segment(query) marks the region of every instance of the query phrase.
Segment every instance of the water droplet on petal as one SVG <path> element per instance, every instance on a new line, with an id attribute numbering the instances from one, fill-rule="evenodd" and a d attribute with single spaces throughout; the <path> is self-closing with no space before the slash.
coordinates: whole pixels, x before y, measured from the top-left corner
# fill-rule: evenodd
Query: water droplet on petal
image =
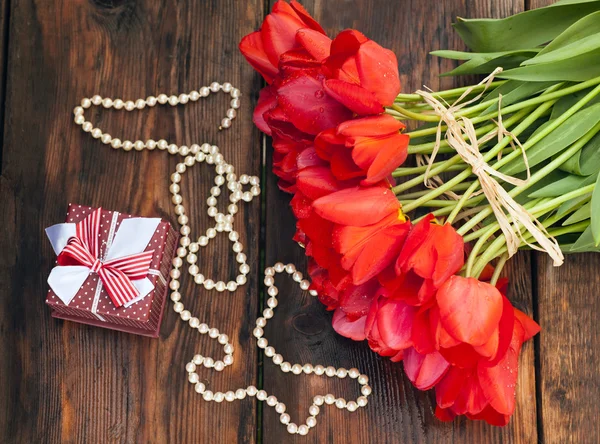
<path id="1" fill-rule="evenodd" d="M 317 99 L 320 99 L 324 97 L 324 91 L 322 90 L 317 90 L 314 94 Z M 323 112 L 322 110 L 321 112 Z"/>

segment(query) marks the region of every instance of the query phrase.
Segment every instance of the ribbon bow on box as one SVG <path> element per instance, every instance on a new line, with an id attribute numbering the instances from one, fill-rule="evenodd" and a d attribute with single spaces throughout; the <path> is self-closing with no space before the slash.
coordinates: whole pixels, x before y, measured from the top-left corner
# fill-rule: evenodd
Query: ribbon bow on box
<path id="1" fill-rule="evenodd" d="M 66 305 L 70 303 L 91 273 L 96 273 L 99 277 L 96 299 L 98 299 L 102 285 L 116 307 L 128 306 L 144 297 L 154 289 L 154 285 L 147 277 L 155 250 L 145 251 L 160 222 L 159 218 L 131 218 L 123 220 L 115 233 L 115 229 L 119 213 L 113 212 L 107 241 L 101 243 L 100 232 L 102 209 L 98 208 L 78 223 L 65 223 L 52 226 L 45 230 L 57 256 L 58 266 L 52 269 L 48 281 L 52 290 Z M 101 246 L 105 247 L 103 252 Z"/>

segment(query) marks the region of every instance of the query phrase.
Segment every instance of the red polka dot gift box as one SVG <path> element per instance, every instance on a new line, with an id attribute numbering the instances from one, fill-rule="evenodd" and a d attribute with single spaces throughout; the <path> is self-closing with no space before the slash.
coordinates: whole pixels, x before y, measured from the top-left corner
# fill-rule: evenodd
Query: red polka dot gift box
<path id="1" fill-rule="evenodd" d="M 157 218 L 138 217 L 104 209 L 69 204 L 66 222 L 49 227 L 46 232 L 57 256 L 56 266 L 51 270 L 48 281 L 50 287 L 46 302 L 52 309 L 53 317 L 157 338 L 167 297 L 171 265 L 177 246 L 178 234 L 167 221 Z"/>

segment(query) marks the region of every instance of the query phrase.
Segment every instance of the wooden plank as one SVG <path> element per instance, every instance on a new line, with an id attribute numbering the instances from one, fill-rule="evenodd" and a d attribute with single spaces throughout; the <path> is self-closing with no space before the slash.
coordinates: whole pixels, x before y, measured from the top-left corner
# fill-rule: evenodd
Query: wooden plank
<path id="1" fill-rule="evenodd" d="M 402 366 L 376 356 L 364 343 L 356 343 L 336 335 L 331 326 L 331 317 L 318 302 L 303 293 L 289 279 L 279 282 L 282 298 L 275 317 L 266 329 L 266 337 L 273 338 L 273 346 L 289 361 L 359 368 L 370 376 L 373 389 L 367 408 L 354 414 L 329 408 L 318 417 L 319 425 L 309 433 L 308 442 L 514 442 L 528 443 L 537 442 L 533 343 L 525 344 L 521 359 L 516 413 L 507 428 L 492 427 L 482 423 L 461 419 L 449 424 L 434 419 L 434 394 L 418 392 L 403 374 Z M 452 87 L 461 80 L 437 78 L 439 74 L 451 68 L 451 63 L 428 56 L 428 51 L 440 48 L 460 49 L 462 45 L 449 25 L 457 16 L 472 17 L 505 16 L 523 10 L 522 1 L 425 1 L 385 2 L 370 0 L 361 0 L 349 3 L 310 1 L 302 2 L 331 36 L 348 27 L 356 28 L 381 44 L 394 50 L 398 56 L 404 91 L 412 91 L 425 84 L 434 89 Z M 270 362 L 264 361 L 264 388 L 285 403 L 294 421 L 304 421 L 313 395 L 329 392 L 347 398 L 355 397 L 358 392 L 350 380 L 324 381 L 314 376 L 297 377 L 283 373 Z M 305 272 L 306 264 L 303 252 L 292 240 L 294 232 L 294 218 L 287 206 L 290 198 L 277 189 L 275 176 L 267 173 L 266 263 L 271 264 L 278 260 L 295 263 Z M 511 278 L 510 297 L 517 307 L 531 314 L 532 310 L 529 255 L 520 253 L 508 267 L 506 272 Z M 262 424 L 265 442 L 296 442 L 280 423 L 276 411 L 265 407 Z M 307 442 L 304 438 L 298 438 L 297 442 Z"/>
<path id="2" fill-rule="evenodd" d="M 189 91 L 214 81 L 229 81 L 246 93 L 238 119 L 230 130 L 219 133 L 217 127 L 230 102 L 223 95 L 173 109 L 153 109 L 132 113 L 101 111 L 90 114 L 100 127 L 119 138 L 164 138 L 179 144 L 211 142 L 220 146 L 226 159 L 241 173 L 260 174 L 259 137 L 250 116 L 260 84 L 236 49 L 241 37 L 257 27 L 263 14 L 262 1 L 214 2 L 125 1 L 56 2 L 12 0 L 10 37 L 2 183 L 0 254 L 0 343 L 3 355 L 0 361 L 0 442 L 255 442 L 256 430 L 256 401 L 248 400 L 227 405 L 204 403 L 188 382 L 184 366 L 197 351 L 213 355 L 222 353 L 181 322 L 168 304 L 160 339 L 150 339 L 53 319 L 45 305 L 46 279 L 55 257 L 43 231 L 46 226 L 63 221 L 68 201 L 143 215 L 158 215 L 175 222 L 168 190 L 169 178 L 178 160 L 161 152 L 117 152 L 92 139 L 72 122 L 72 109 L 81 99 L 96 94 L 133 99 L 163 92 L 169 94 Z M 183 278 L 184 301 L 192 312 L 229 335 L 236 349 L 234 366 L 221 374 L 200 372 L 201 380 L 208 379 L 212 390 L 226 390 L 257 383 L 256 343 L 249 338 L 257 310 L 257 274 L 260 207 L 256 202 L 242 207 L 236 224 L 252 269 L 248 283 L 233 295 L 202 291 Z M 209 227 L 204 204 L 214 175 L 208 166 L 196 166 L 184 180 L 183 193 L 195 235 Z M 235 277 L 230 244 L 222 237 L 201 256 L 198 264 L 207 276 Z"/>
<path id="3" fill-rule="evenodd" d="M 600 387 L 598 383 L 597 370 L 600 363 L 600 329 L 600 302 L 597 296 L 600 292 L 600 281 L 598 275 L 600 268 L 600 256 L 593 254 L 568 255 L 563 266 L 557 269 L 552 266 L 552 261 L 543 255 L 537 255 L 537 311 L 542 331 L 537 341 L 539 354 L 538 406 L 540 410 L 538 416 L 542 423 L 540 438 L 547 443 L 600 443 L 600 415 L 596 401 L 600 396 Z M 531 9 L 549 5 L 553 0 L 530 0 L 529 5 Z"/>

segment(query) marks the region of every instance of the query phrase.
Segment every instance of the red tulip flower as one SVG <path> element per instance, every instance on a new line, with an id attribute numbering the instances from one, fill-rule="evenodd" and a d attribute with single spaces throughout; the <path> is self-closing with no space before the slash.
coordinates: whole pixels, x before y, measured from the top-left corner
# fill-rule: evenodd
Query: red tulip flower
<path id="1" fill-rule="evenodd" d="M 413 305 L 423 305 L 431 302 L 436 290 L 451 276 L 460 270 L 464 263 L 464 243 L 462 238 L 449 224 L 441 225 L 435 223 L 433 215 L 429 215 L 414 225 L 408 236 L 396 263 L 396 273 L 397 277 L 389 286 L 394 292 L 393 298 L 400 298 Z"/>
<path id="2" fill-rule="evenodd" d="M 405 161 L 410 137 L 399 132 L 406 127 L 387 113 L 376 116 L 372 116 L 346 121 L 333 128 L 321 132 L 315 140 L 315 147 L 319 156 L 330 162 L 332 171 L 335 176 L 342 180 L 355 177 L 364 177 L 363 185 L 373 184 L 383 180 Z"/>
<path id="3" fill-rule="evenodd" d="M 307 28 L 321 34 L 325 34 L 322 28 L 297 1 L 293 0 L 289 4 L 284 1 L 277 1 L 273 6 L 272 11 L 265 19 L 260 30 L 244 37 L 239 44 L 239 49 L 255 70 L 259 72 L 268 83 L 272 83 L 279 70 L 278 68 L 281 55 L 300 46 L 296 38 L 296 34 L 299 29 Z"/>
<path id="4" fill-rule="evenodd" d="M 329 95 L 359 115 L 371 115 L 383 112 L 383 107 L 392 105 L 401 88 L 398 71 L 398 64 L 396 56 L 391 50 L 385 49 L 356 30 L 347 30 L 342 32 L 332 41 L 330 55 L 324 62 L 323 69 L 328 79 L 324 82 L 326 90 Z"/>
<path id="5" fill-rule="evenodd" d="M 477 419 L 484 420 L 493 425 L 502 426 L 506 425 L 515 408 L 515 391 L 518 373 L 518 357 L 523 343 L 539 332 L 539 326 L 534 321 L 518 310 L 514 309 L 513 316 L 513 329 L 509 346 L 503 357 L 493 366 L 489 366 L 485 361 L 481 361 L 476 367 L 463 369 L 459 367 L 452 367 L 436 386 L 436 399 L 437 403 L 436 416 L 443 420 L 451 420 L 457 415 L 465 414 L 471 419 Z"/>

